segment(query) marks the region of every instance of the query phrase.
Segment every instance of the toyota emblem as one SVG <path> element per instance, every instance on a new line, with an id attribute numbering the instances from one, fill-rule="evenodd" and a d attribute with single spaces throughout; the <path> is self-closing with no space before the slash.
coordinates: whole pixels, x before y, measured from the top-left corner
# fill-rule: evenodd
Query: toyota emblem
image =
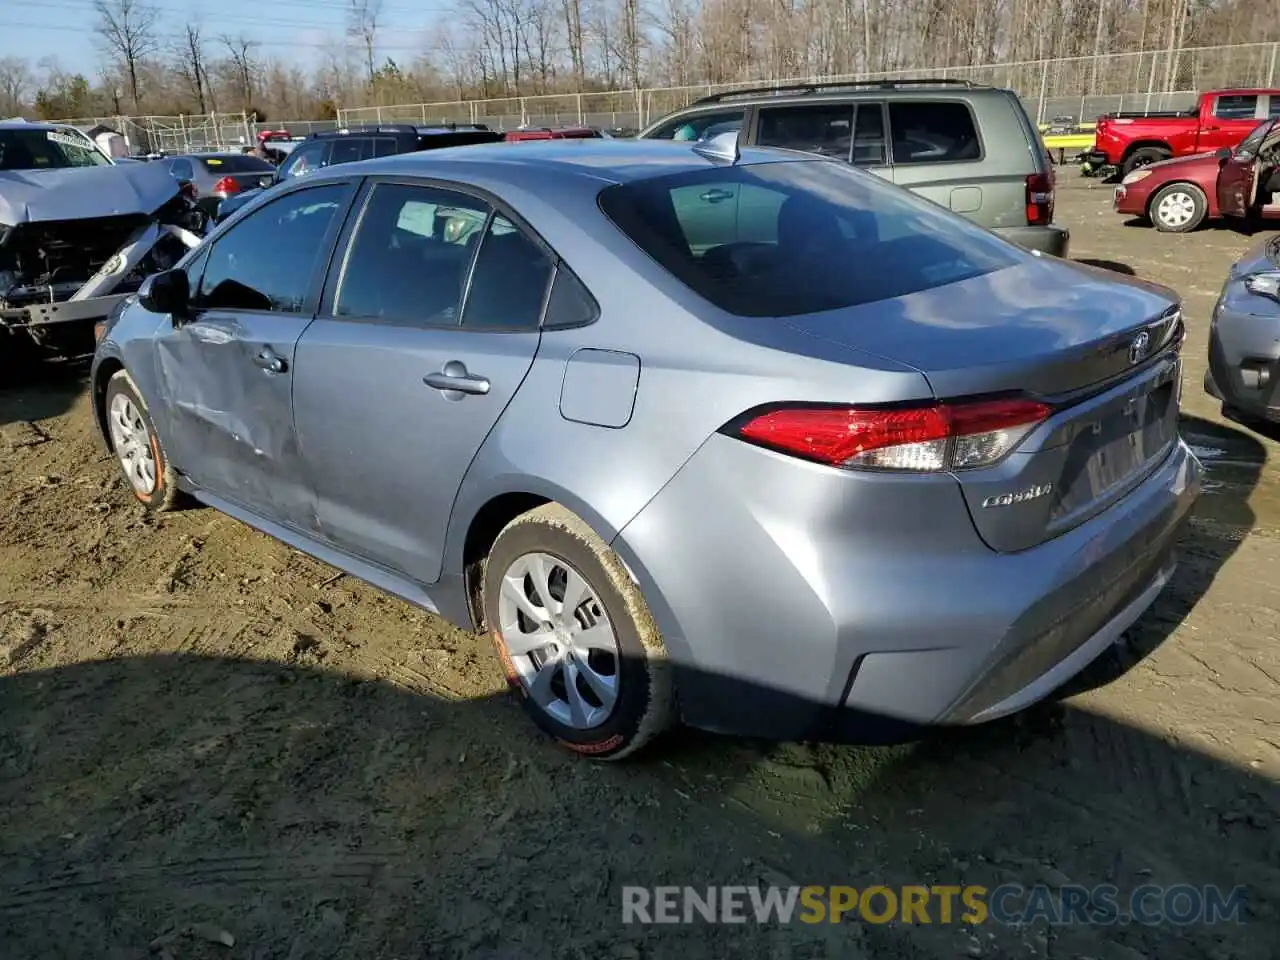
<path id="1" fill-rule="evenodd" d="M 1132 342 L 1129 347 L 1128 356 L 1130 364 L 1136 364 L 1145 359 L 1148 353 L 1150 341 L 1149 334 L 1144 331 L 1137 336 Z"/>

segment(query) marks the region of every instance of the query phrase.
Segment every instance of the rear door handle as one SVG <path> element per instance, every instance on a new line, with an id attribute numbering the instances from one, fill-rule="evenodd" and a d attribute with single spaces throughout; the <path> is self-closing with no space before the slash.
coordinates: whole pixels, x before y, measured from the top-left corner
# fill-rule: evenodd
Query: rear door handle
<path id="1" fill-rule="evenodd" d="M 445 364 L 441 371 L 426 375 L 423 379 L 424 384 L 446 393 L 451 392 L 474 395 L 486 395 L 490 389 L 490 381 L 484 377 L 470 374 L 462 361 L 451 360 Z"/>
<path id="2" fill-rule="evenodd" d="M 258 367 L 272 373 L 283 373 L 286 369 L 286 363 L 284 359 L 277 355 L 268 348 L 261 351 L 255 356 L 254 361 Z"/>

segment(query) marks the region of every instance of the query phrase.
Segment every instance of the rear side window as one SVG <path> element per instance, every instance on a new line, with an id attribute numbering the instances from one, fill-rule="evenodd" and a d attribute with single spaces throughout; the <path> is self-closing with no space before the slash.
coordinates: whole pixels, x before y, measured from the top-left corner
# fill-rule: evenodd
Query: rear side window
<path id="1" fill-rule="evenodd" d="M 495 215 L 479 245 L 479 252 L 473 269 L 462 315 L 462 327 L 477 329 L 512 329 L 533 330 L 538 327 L 553 266 L 551 261 L 538 245 L 504 217 Z"/>
<path id="2" fill-rule="evenodd" d="M 194 170 L 192 164 L 189 160 L 179 158 L 171 161 L 170 172 L 175 178 L 183 180 L 190 180 L 194 178 Z"/>
<path id="3" fill-rule="evenodd" d="M 330 165 L 354 162 L 368 158 L 371 154 L 372 143 L 369 138 L 353 137 L 334 140 L 329 161 Z"/>
<path id="4" fill-rule="evenodd" d="M 846 165 L 816 159 L 715 168 L 640 180 L 605 188 L 598 199 L 603 212 L 646 253 L 686 285 L 719 308 L 741 316 L 789 316 L 826 311 L 899 297 L 992 272 L 1018 263 L 1022 255 L 1014 247 L 944 209 Z"/>
<path id="5" fill-rule="evenodd" d="M 850 104 L 830 104 L 761 109 L 757 139 L 758 145 L 788 148 L 848 160 L 852 149 L 854 107 Z"/>
<path id="6" fill-rule="evenodd" d="M 1269 108 L 1268 117 L 1271 119 L 1280 119 L 1280 95 L 1271 95 L 1269 102 Z"/>
<path id="7" fill-rule="evenodd" d="M 1223 95 L 1216 98 L 1214 114 L 1217 118 L 1237 120 L 1244 119 L 1252 119 L 1255 115 L 1257 104 L 1257 95 Z"/>
<path id="8" fill-rule="evenodd" d="M 971 112 L 964 103 L 956 101 L 937 101 L 933 102 L 891 102 L 888 107 L 892 140 L 892 156 L 895 164 L 907 164 L 972 161 L 981 159 L 981 146 Z"/>
<path id="9" fill-rule="evenodd" d="M 394 155 L 398 152 L 395 139 L 387 137 L 373 138 L 373 157 L 382 157 Z"/>

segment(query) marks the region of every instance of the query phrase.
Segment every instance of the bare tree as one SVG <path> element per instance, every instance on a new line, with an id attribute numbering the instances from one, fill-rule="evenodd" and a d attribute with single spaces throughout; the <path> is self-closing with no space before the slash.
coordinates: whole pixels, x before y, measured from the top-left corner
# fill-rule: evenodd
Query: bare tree
<path id="1" fill-rule="evenodd" d="M 28 92 L 32 86 L 33 77 L 26 61 L 18 57 L 8 56 L 0 59 L 0 118 L 15 116 L 23 110 Z"/>
<path id="2" fill-rule="evenodd" d="M 586 76 L 582 0 L 561 0 L 566 28 L 566 41 L 570 58 L 575 92 L 583 92 Z"/>
<path id="3" fill-rule="evenodd" d="M 174 58 L 174 66 L 176 71 L 194 97 L 200 114 L 206 114 L 210 109 L 217 110 L 213 103 L 213 93 L 208 74 L 202 26 L 198 23 L 191 23 L 186 25 L 183 36 L 175 43 Z"/>
<path id="4" fill-rule="evenodd" d="M 159 9 L 134 0 L 95 0 L 94 7 L 98 15 L 98 29 L 101 40 L 113 58 L 117 60 L 127 78 L 131 100 L 135 110 L 139 109 L 139 69 L 142 61 L 159 51 L 158 25 L 160 17 Z"/>
<path id="5" fill-rule="evenodd" d="M 224 34 L 219 39 L 227 50 L 233 75 L 238 86 L 241 109 L 247 109 L 252 106 L 256 87 L 254 80 L 256 69 L 254 53 L 257 47 L 256 42 L 248 39 L 242 34 L 234 36 Z"/>
<path id="6" fill-rule="evenodd" d="M 376 79 L 376 63 L 375 58 L 382 6 L 382 0 L 349 0 L 347 33 L 362 46 L 369 85 L 374 86 Z"/>

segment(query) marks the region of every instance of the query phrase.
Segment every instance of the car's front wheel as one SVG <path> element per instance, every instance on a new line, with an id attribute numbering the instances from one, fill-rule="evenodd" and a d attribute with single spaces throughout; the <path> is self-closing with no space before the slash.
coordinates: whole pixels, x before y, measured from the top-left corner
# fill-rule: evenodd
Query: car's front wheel
<path id="1" fill-rule="evenodd" d="M 620 559 L 584 521 L 558 504 L 549 504 L 517 517 L 501 531 L 487 559 L 484 577 L 484 625 L 492 637 L 509 684 L 520 694 L 523 705 L 535 723 L 569 749 L 597 759 L 618 759 L 634 752 L 672 723 L 673 683 L 663 641 L 638 587 Z"/>
<path id="2" fill-rule="evenodd" d="M 1160 232 L 1185 233 L 1195 229 L 1204 221 L 1207 211 L 1207 202 L 1204 194 L 1195 184 L 1178 183 L 1165 186 L 1153 196 L 1149 206 L 1151 221 Z"/>
<path id="3" fill-rule="evenodd" d="M 111 376 L 105 391 L 104 402 L 110 444 L 134 497 L 149 510 L 159 512 L 172 508 L 179 495 L 175 475 L 166 458 L 154 425 L 138 390 L 132 379 L 125 370 L 119 370 Z"/>

